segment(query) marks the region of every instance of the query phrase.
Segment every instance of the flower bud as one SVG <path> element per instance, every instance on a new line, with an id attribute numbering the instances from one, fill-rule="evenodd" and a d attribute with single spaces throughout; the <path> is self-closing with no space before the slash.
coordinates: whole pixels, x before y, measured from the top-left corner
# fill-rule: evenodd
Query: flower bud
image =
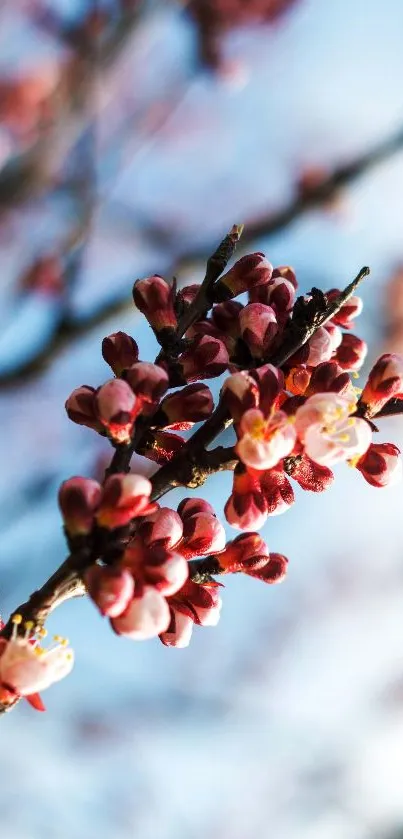
<path id="1" fill-rule="evenodd" d="M 294 425 L 283 411 L 277 411 L 267 417 L 258 409 L 251 409 L 244 414 L 240 422 L 238 431 L 239 439 L 235 449 L 242 462 L 256 470 L 265 470 L 270 469 L 291 452 L 294 447 L 296 436 Z"/>
<path id="2" fill-rule="evenodd" d="M 240 302 L 233 300 L 228 300 L 228 301 L 214 305 L 211 316 L 213 323 L 219 331 L 223 333 L 224 337 L 229 336 L 235 340 L 240 337 L 240 328 L 239 321 L 240 315 L 244 307 Z"/>
<path id="3" fill-rule="evenodd" d="M 139 411 L 141 404 L 134 394 L 130 386 L 124 381 L 120 379 L 111 379 L 98 389 L 96 396 L 96 404 L 98 416 L 100 421 L 105 428 L 110 438 L 117 443 L 130 443 L 134 421 Z"/>
<path id="4" fill-rule="evenodd" d="M 170 622 L 170 611 L 165 597 L 153 586 L 142 586 L 139 591 L 131 601 L 126 610 L 120 616 L 111 619 L 111 626 L 116 633 L 134 640 L 145 640 L 156 636 L 166 631 Z"/>
<path id="5" fill-rule="evenodd" d="M 296 276 L 294 269 L 290 266 L 278 266 L 273 269 L 272 280 L 276 279 L 280 277 L 290 282 L 296 291 L 298 284 Z"/>
<path id="6" fill-rule="evenodd" d="M 285 381 L 285 389 L 295 395 L 304 395 L 310 383 L 311 375 L 311 371 L 306 366 L 301 364 L 291 368 L 287 374 Z"/>
<path id="7" fill-rule="evenodd" d="M 294 502 L 294 493 L 290 483 L 284 472 L 282 464 L 278 466 L 262 473 L 261 482 L 261 488 L 267 504 L 268 515 L 278 515 L 287 511 Z"/>
<path id="8" fill-rule="evenodd" d="M 246 471 L 240 464 L 234 472 L 232 493 L 225 506 L 224 511 L 227 521 L 234 527 L 241 530 L 259 530 L 263 525 L 267 518 L 267 503 L 261 489 L 259 473 L 254 470 L 250 470 Z"/>
<path id="9" fill-rule="evenodd" d="M 134 284 L 133 291 L 133 296 L 134 302 L 137 307 L 145 316 L 156 335 L 158 341 L 164 340 L 167 334 L 172 334 L 176 331 L 177 325 L 177 320 L 174 308 L 174 288 L 167 283 L 163 278 L 158 275 L 154 275 L 145 279 L 139 280 Z"/>
<path id="10" fill-rule="evenodd" d="M 361 314 L 363 307 L 363 302 L 361 298 L 357 296 L 352 296 L 331 319 L 332 323 L 337 325 L 345 329 L 351 329 L 353 325 L 353 320 Z M 339 289 L 331 289 L 326 295 L 327 300 L 329 303 L 336 299 L 341 293 Z"/>
<path id="11" fill-rule="evenodd" d="M 169 385 L 169 379 L 165 370 L 161 367 L 152 363 L 146 362 L 138 362 L 125 371 L 125 379 L 134 393 L 138 397 L 144 402 L 153 403 L 159 400 L 165 393 Z"/>
<path id="12" fill-rule="evenodd" d="M 250 302 L 257 302 L 269 306 L 274 310 L 277 321 L 283 327 L 293 307 L 295 298 L 295 288 L 293 283 L 281 276 L 275 277 L 273 275 L 269 283 L 265 285 L 256 287 L 249 292 L 249 298 Z"/>
<path id="13" fill-rule="evenodd" d="M 325 328 L 329 335 L 331 339 L 332 353 L 336 352 L 342 341 L 343 337 L 343 333 L 339 326 L 336 325 L 332 322 L 326 322 Z"/>
<path id="14" fill-rule="evenodd" d="M 403 357 L 396 354 L 384 354 L 378 360 L 370 372 L 368 379 L 361 396 L 360 402 L 366 406 L 366 415 L 370 417 L 376 415 L 390 399 L 403 394 Z"/>
<path id="15" fill-rule="evenodd" d="M 170 646 L 178 648 L 184 648 L 189 645 L 192 634 L 194 623 L 193 618 L 180 612 L 171 606 L 170 611 L 171 620 L 167 630 L 159 636 L 162 643 L 166 646 Z"/>
<path id="16" fill-rule="evenodd" d="M 138 347 L 136 341 L 129 335 L 124 332 L 119 331 L 104 338 L 102 342 L 102 354 L 104 359 L 110 366 L 116 376 L 120 376 L 124 369 L 128 368 L 138 361 Z"/>
<path id="17" fill-rule="evenodd" d="M 183 532 L 183 526 L 181 518 L 178 513 L 167 507 L 160 507 L 152 514 L 142 521 L 136 532 L 139 536 L 146 547 L 152 547 L 157 546 L 166 549 L 171 549 L 181 540 Z"/>
<path id="18" fill-rule="evenodd" d="M 152 585 L 165 596 L 172 595 L 181 589 L 188 577 L 189 571 L 189 567 L 187 562 L 182 555 L 179 554 L 177 550 L 171 551 L 159 546 L 155 546 L 147 550 L 143 570 L 144 577 L 147 583 Z"/>
<path id="19" fill-rule="evenodd" d="M 286 577 L 288 563 L 288 559 L 283 555 L 271 552 L 269 560 L 265 566 L 256 570 L 250 571 L 249 575 L 269 584 L 273 584 L 281 582 Z"/>
<path id="20" fill-rule="evenodd" d="M 200 284 L 191 284 L 191 285 L 182 287 L 177 293 L 176 298 L 176 302 L 179 310 L 184 311 L 190 305 L 193 303 L 200 289 Z"/>
<path id="21" fill-rule="evenodd" d="M 102 527 L 109 529 L 113 529 L 127 525 L 134 517 L 147 515 L 154 512 L 156 505 L 149 500 L 152 488 L 150 481 L 143 476 L 130 474 L 117 474 L 109 476 L 104 484 L 101 502 L 96 516 L 98 524 Z"/>
<path id="22" fill-rule="evenodd" d="M 197 625 L 206 626 L 216 626 L 219 620 L 222 603 L 219 594 L 219 585 L 215 582 L 211 582 L 203 584 L 198 584 L 189 578 L 180 591 L 167 601 L 170 607 L 192 618 Z"/>
<path id="23" fill-rule="evenodd" d="M 334 358 L 342 369 L 349 371 L 356 371 L 360 369 L 366 357 L 368 348 L 365 341 L 350 333 L 343 333 L 342 341 L 340 345 L 337 349 Z"/>
<path id="24" fill-rule="evenodd" d="M 278 399 L 284 387 L 284 375 L 280 369 L 271 364 L 266 364 L 250 371 L 250 375 L 258 382 L 259 388 L 259 407 L 265 415 L 268 415 L 278 403 Z"/>
<path id="25" fill-rule="evenodd" d="M 309 396 L 314 393 L 335 392 L 348 397 L 350 395 L 354 399 L 354 393 L 353 388 L 349 374 L 343 370 L 335 361 L 324 362 L 316 366 L 312 372 L 309 386 L 305 394 Z"/>
<path id="26" fill-rule="evenodd" d="M 278 332 L 278 326 L 275 313 L 272 308 L 261 303 L 251 303 L 244 307 L 240 315 L 240 321 L 241 335 L 248 347 L 253 357 L 260 359 L 266 355 L 274 340 Z"/>
<path id="27" fill-rule="evenodd" d="M 183 377 L 186 382 L 215 377 L 221 374 L 227 369 L 229 362 L 229 358 L 227 350 L 223 342 L 213 337 L 202 335 L 195 338 L 191 346 L 180 355 L 179 362 Z"/>
<path id="28" fill-rule="evenodd" d="M 213 398 L 210 389 L 204 384 L 195 383 L 185 387 L 180 390 L 165 397 L 160 406 L 155 419 L 156 424 L 165 427 L 181 430 L 183 423 L 192 423 L 201 421 L 210 416 L 213 410 L 214 406 Z"/>
<path id="29" fill-rule="evenodd" d="M 208 512 L 198 512 L 190 516 L 186 516 L 184 520 L 182 542 L 177 546 L 177 550 L 187 559 L 199 556 L 206 555 L 222 551 L 224 549 L 226 540 L 225 533 L 223 526 L 216 516 Z"/>
<path id="30" fill-rule="evenodd" d="M 221 393 L 223 402 L 228 408 L 234 421 L 239 422 L 245 411 L 251 408 L 257 407 L 259 400 L 259 390 L 257 382 L 245 370 L 228 377 L 224 382 Z"/>
<path id="31" fill-rule="evenodd" d="M 214 297 L 215 301 L 220 302 L 233 298 L 254 287 L 269 282 L 272 275 L 273 267 L 264 256 L 261 252 L 251 254 L 247 255 L 238 260 L 231 269 L 218 280 L 214 287 Z"/>
<path id="32" fill-rule="evenodd" d="M 376 487 L 383 487 L 396 484 L 401 480 L 402 474 L 402 462 L 399 448 L 391 443 L 384 443 L 382 444 L 371 444 L 367 451 L 355 465 L 369 484 Z"/>
<path id="33" fill-rule="evenodd" d="M 102 490 L 99 484 L 93 480 L 81 477 L 72 477 L 61 484 L 59 491 L 58 500 L 64 523 L 67 533 L 72 536 L 88 535 L 91 531 L 93 526 L 95 513 L 101 498 Z"/>
<path id="34" fill-rule="evenodd" d="M 97 414 L 95 397 L 96 393 L 95 389 L 87 385 L 83 385 L 73 391 L 67 400 L 65 406 L 69 419 L 76 423 L 93 429 L 101 433 L 105 433 L 102 426 L 99 421 Z"/>
<path id="35" fill-rule="evenodd" d="M 241 571 L 246 573 L 265 566 L 269 559 L 269 551 L 267 546 L 263 539 L 256 533 L 243 533 L 227 544 L 225 549 L 219 556 L 219 564 L 221 569 L 227 573 L 232 573 Z"/>
<path id="36" fill-rule="evenodd" d="M 214 509 L 210 503 L 200 498 L 184 498 L 177 507 L 177 511 L 183 522 L 187 518 L 201 512 L 205 513 L 209 513 L 214 516 L 215 514 Z"/>
<path id="37" fill-rule="evenodd" d="M 84 576 L 84 581 L 89 595 L 103 616 L 107 616 L 112 618 L 117 617 L 125 611 L 133 597 L 134 593 L 134 580 L 128 569 L 111 567 L 94 565 L 87 570 Z"/>

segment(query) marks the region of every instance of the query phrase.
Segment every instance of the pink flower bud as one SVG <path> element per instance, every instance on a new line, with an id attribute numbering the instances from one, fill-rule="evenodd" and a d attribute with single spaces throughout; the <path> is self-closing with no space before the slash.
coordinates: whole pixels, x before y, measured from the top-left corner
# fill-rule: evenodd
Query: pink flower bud
<path id="1" fill-rule="evenodd" d="M 140 537 L 145 546 L 150 547 L 158 546 L 167 549 L 171 549 L 181 540 L 183 532 L 183 526 L 181 518 L 178 513 L 167 507 L 161 507 L 142 521 L 136 532 Z"/>
<path id="2" fill-rule="evenodd" d="M 145 279 L 139 280 L 134 284 L 133 291 L 133 295 L 134 303 L 142 314 L 144 314 L 150 325 L 155 332 L 157 337 L 167 330 L 170 332 L 175 332 L 177 325 L 177 320 L 174 308 L 174 288 L 167 283 L 163 278 L 158 275 L 154 275 Z"/>
<path id="3" fill-rule="evenodd" d="M 278 326 L 275 313 L 272 308 L 261 303 L 249 303 L 242 311 L 240 315 L 240 320 L 241 334 L 253 357 L 260 359 L 267 353 L 273 342 L 278 332 Z"/>
<path id="4" fill-rule="evenodd" d="M 110 567 L 97 565 L 93 565 L 85 574 L 84 581 L 89 595 L 103 616 L 107 616 L 112 618 L 117 617 L 125 611 L 133 597 L 134 593 L 134 584 L 133 577 L 127 569 Z"/>
<path id="5" fill-rule="evenodd" d="M 128 368 L 138 361 L 138 346 L 134 339 L 129 335 L 124 332 L 119 331 L 104 338 L 102 342 L 102 354 L 105 361 L 109 364 L 116 376 L 120 376 L 124 369 Z"/>
<path id="6" fill-rule="evenodd" d="M 66 411 L 70 419 L 76 423 L 93 429 L 101 433 L 105 433 L 99 421 L 96 410 L 95 389 L 87 385 L 83 385 L 72 392 L 65 404 Z"/>
<path id="7" fill-rule="evenodd" d="M 298 284 L 296 276 L 294 269 L 290 266 L 278 266 L 273 269 L 272 280 L 276 279 L 280 277 L 290 282 L 296 291 Z"/>
<path id="8" fill-rule="evenodd" d="M 265 470 L 270 469 L 291 452 L 294 447 L 296 436 L 295 428 L 289 417 L 282 411 L 273 412 L 267 419 L 259 409 L 251 409 L 244 414 L 239 425 L 239 439 L 236 447 L 236 451 L 242 462 L 256 470 Z"/>
<path id="9" fill-rule="evenodd" d="M 193 580 L 188 579 L 182 589 L 168 601 L 170 607 L 192 618 L 197 625 L 208 626 L 216 626 L 219 620 L 222 603 L 219 594 L 219 586 L 216 582 L 212 582 L 204 584 L 197 584 Z"/>
<path id="10" fill-rule="evenodd" d="M 342 330 L 338 326 L 331 322 L 325 324 L 325 328 L 329 335 L 331 339 L 332 353 L 336 352 L 341 343 L 343 338 L 343 334 Z"/>
<path id="11" fill-rule="evenodd" d="M 147 583 L 154 586 L 165 596 L 172 595 L 181 589 L 188 577 L 189 571 L 189 567 L 187 562 L 182 555 L 179 554 L 177 548 L 174 552 L 158 546 L 154 546 L 146 551 L 145 562 L 143 569 L 144 578 Z"/>
<path id="12" fill-rule="evenodd" d="M 197 336 L 204 335 L 224 340 L 224 336 L 222 336 L 220 330 L 215 326 L 211 320 L 205 319 L 206 320 L 197 321 L 193 324 L 189 328 L 186 332 L 186 338 L 190 340 L 191 339 Z"/>
<path id="13" fill-rule="evenodd" d="M 295 298 L 295 288 L 293 283 L 281 276 L 275 277 L 273 276 L 269 283 L 265 285 L 256 287 L 249 292 L 249 300 L 252 302 L 258 302 L 271 307 L 275 313 L 278 323 L 283 327 L 293 307 Z"/>
<path id="14" fill-rule="evenodd" d="M 393 485 L 400 481 L 402 476 L 402 462 L 399 448 L 391 443 L 385 443 L 381 444 L 371 444 L 367 451 L 355 465 L 369 484 L 376 487 L 384 487 L 389 485 Z"/>
<path id="15" fill-rule="evenodd" d="M 284 387 L 284 375 L 280 369 L 271 364 L 267 364 L 250 371 L 250 375 L 258 382 L 259 388 L 259 406 L 263 413 L 267 415 L 278 404 L 278 400 Z"/>
<path id="16" fill-rule="evenodd" d="M 240 331 L 239 318 L 244 306 L 237 301 L 231 300 L 227 301 L 214 306 L 211 315 L 212 321 L 219 331 L 223 333 L 225 336 L 229 336 L 235 340 L 240 337 Z"/>
<path id="17" fill-rule="evenodd" d="M 245 533 L 240 535 L 234 540 L 228 543 L 224 551 L 219 556 L 219 563 L 222 570 L 227 573 L 232 573 L 241 571 L 246 573 L 265 566 L 269 559 L 269 551 L 267 546 L 263 539 L 256 533 Z"/>
<path id="18" fill-rule="evenodd" d="M 332 339 L 325 327 L 319 327 L 308 342 L 309 352 L 306 364 L 314 367 L 323 362 L 329 361 L 333 352 Z"/>
<path id="19" fill-rule="evenodd" d="M 130 443 L 134 421 L 140 409 L 141 405 L 128 384 L 124 381 L 120 379 L 111 379 L 100 387 L 96 395 L 96 403 L 98 416 L 100 421 L 107 431 L 108 435 L 114 442 L 121 443 Z"/>
<path id="20" fill-rule="evenodd" d="M 182 436 L 166 431 L 153 432 L 152 440 L 142 451 L 142 455 L 148 459 L 161 465 L 168 464 L 183 447 L 185 441 Z"/>
<path id="21" fill-rule="evenodd" d="M 108 529 L 113 529 L 127 525 L 134 517 L 147 515 L 153 513 L 156 508 L 155 504 L 149 500 L 152 488 L 150 481 L 143 476 L 130 474 L 118 474 L 108 477 L 104 484 L 101 502 L 96 516 L 99 525 Z"/>
<path id="22" fill-rule="evenodd" d="M 278 466 L 262 473 L 261 482 L 261 488 L 266 500 L 268 515 L 278 515 L 287 511 L 294 502 L 294 493 L 290 483 L 284 472 L 282 464 Z"/>
<path id="23" fill-rule="evenodd" d="M 206 513 L 210 513 L 211 515 L 215 515 L 214 509 L 210 503 L 200 498 L 184 498 L 178 506 L 177 511 L 183 522 L 187 518 L 201 512 Z"/>
<path id="24" fill-rule="evenodd" d="M 369 424 L 364 420 L 350 416 L 357 406 L 344 397 L 332 392 L 320 394 L 316 394 L 308 398 L 305 404 L 296 410 L 295 425 L 298 436 L 304 447 L 306 455 L 315 462 L 325 466 L 330 466 L 339 461 L 348 460 L 364 453 L 370 445 L 372 433 Z"/>
<path id="25" fill-rule="evenodd" d="M 160 399 L 165 393 L 169 385 L 169 378 L 165 370 L 161 367 L 152 363 L 146 362 L 138 362 L 126 370 L 125 377 L 127 382 L 134 393 L 138 397 L 144 402 L 154 403 Z"/>
<path id="26" fill-rule="evenodd" d="M 332 323 L 344 328 L 345 329 L 351 329 L 353 325 L 353 320 L 362 313 L 363 306 L 363 302 L 361 298 L 357 296 L 352 296 L 341 308 L 337 314 L 332 317 Z M 336 289 L 331 289 L 326 295 L 328 302 L 331 302 L 337 298 L 340 294 L 340 290 Z"/>
<path id="27" fill-rule="evenodd" d="M 286 376 L 285 383 L 286 390 L 295 395 L 304 395 L 310 383 L 311 375 L 311 371 L 306 366 L 301 364 L 291 368 Z"/>
<path id="28" fill-rule="evenodd" d="M 288 458 L 292 462 L 288 465 L 287 472 L 304 490 L 316 492 L 321 492 L 327 489 L 332 483 L 334 479 L 334 475 L 328 467 L 320 465 L 311 460 L 305 453 L 294 458 Z"/>
<path id="29" fill-rule="evenodd" d="M 287 572 L 288 560 L 285 556 L 275 553 L 271 553 L 269 560 L 265 566 L 256 570 L 250 571 L 249 575 L 258 579 L 268 584 L 275 584 L 281 582 L 285 577 Z"/>
<path id="30" fill-rule="evenodd" d="M 190 516 L 186 516 L 184 520 L 183 533 L 183 541 L 177 546 L 177 550 L 187 559 L 197 556 L 206 555 L 218 552 L 224 549 L 226 540 L 225 533 L 223 526 L 216 516 L 208 512 L 199 512 Z"/>
<path id="31" fill-rule="evenodd" d="M 170 622 L 170 612 L 168 604 L 164 596 L 154 586 L 145 586 L 140 589 L 139 594 L 134 597 L 127 608 L 119 617 L 111 619 L 111 626 L 116 633 L 134 640 L 145 640 L 156 636 L 166 631 Z"/>
<path id="32" fill-rule="evenodd" d="M 351 333 L 343 333 L 342 341 L 340 345 L 337 349 L 334 358 L 343 370 L 351 371 L 355 371 L 360 369 L 366 357 L 368 348 L 364 341 Z"/>
<path id="33" fill-rule="evenodd" d="M 242 466 L 237 466 L 234 473 L 232 493 L 225 506 L 224 512 L 227 520 L 233 527 L 242 530 L 259 530 L 263 525 L 267 518 L 267 503 L 261 489 L 260 480 L 257 472 L 243 470 Z"/>
<path id="34" fill-rule="evenodd" d="M 59 505 L 63 518 L 66 530 L 70 536 L 76 536 L 89 534 L 93 527 L 95 512 L 101 499 L 102 491 L 100 486 L 96 481 L 81 477 L 72 477 L 61 484 L 58 497 Z"/>
<path id="35" fill-rule="evenodd" d="M 176 297 L 177 304 L 179 309 L 183 311 L 193 302 L 197 295 L 200 289 L 200 284 L 193 284 L 188 286 L 185 286 L 178 291 Z"/>
<path id="36" fill-rule="evenodd" d="M 254 287 L 269 282 L 272 275 L 273 267 L 265 258 L 263 253 L 259 252 L 247 255 L 238 260 L 231 269 L 218 280 L 214 287 L 214 297 L 217 302 L 221 302 L 237 296 Z"/>
<path id="37" fill-rule="evenodd" d="M 322 393 L 330 391 L 339 393 L 344 396 L 349 397 L 354 401 L 355 399 L 355 394 L 349 374 L 341 369 L 335 360 L 328 362 L 324 362 L 316 366 L 312 372 L 309 386 L 306 392 L 308 396 L 317 393 Z"/>
<path id="38" fill-rule="evenodd" d="M 249 375 L 246 371 L 242 371 L 229 376 L 225 381 L 221 392 L 223 401 L 228 408 L 234 421 L 239 422 L 245 411 L 251 408 L 257 407 L 259 400 L 259 388 L 256 380 Z"/>
<path id="39" fill-rule="evenodd" d="M 163 423 L 164 427 L 182 429 L 184 423 L 192 423 L 201 421 L 210 416 L 213 410 L 214 406 L 213 398 L 210 390 L 206 385 L 198 383 L 194 383 L 183 388 L 175 393 L 169 394 L 162 402 L 159 409 L 158 414 L 155 419 L 157 424 Z"/>
<path id="40" fill-rule="evenodd" d="M 166 646 L 170 646 L 178 648 L 184 648 L 188 646 L 191 639 L 194 623 L 193 618 L 176 610 L 176 609 L 171 606 L 170 611 L 171 618 L 170 623 L 166 631 L 159 636 L 162 643 Z"/>
<path id="41" fill-rule="evenodd" d="M 210 378 L 218 376 L 227 369 L 229 362 L 229 358 L 227 350 L 223 342 L 215 338 L 204 335 L 196 337 L 189 348 L 182 353 L 178 360 L 181 368 L 184 380 L 188 382 L 194 381 L 200 379 Z"/>
<path id="42" fill-rule="evenodd" d="M 378 360 L 370 372 L 368 379 L 361 396 L 361 402 L 366 405 L 366 416 L 375 416 L 390 399 L 403 394 L 403 357 L 395 354 L 384 354 Z"/>

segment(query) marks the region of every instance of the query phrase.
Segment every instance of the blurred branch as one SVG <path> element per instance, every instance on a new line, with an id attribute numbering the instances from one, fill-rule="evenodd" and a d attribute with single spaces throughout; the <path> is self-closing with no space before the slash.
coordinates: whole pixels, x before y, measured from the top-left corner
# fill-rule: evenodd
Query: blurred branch
<path id="1" fill-rule="evenodd" d="M 338 167 L 320 183 L 315 185 L 309 192 L 292 200 L 287 207 L 260 220 L 247 222 L 243 235 L 243 244 L 247 244 L 262 236 L 268 237 L 283 229 L 312 208 L 320 206 L 334 196 L 341 187 L 352 183 L 357 179 L 394 154 L 403 149 L 403 128 L 368 152 L 343 166 Z M 129 296 L 125 294 L 120 297 L 109 300 L 99 309 L 88 317 L 62 316 L 47 344 L 32 358 L 17 368 L 0 374 L 0 389 L 33 378 L 41 373 L 70 345 L 78 338 L 88 333 L 93 328 L 107 322 L 110 317 L 125 310 L 131 303 Z M 174 264 L 164 273 L 175 276 L 184 264 L 204 259 L 207 247 L 186 252 L 178 256 Z"/>

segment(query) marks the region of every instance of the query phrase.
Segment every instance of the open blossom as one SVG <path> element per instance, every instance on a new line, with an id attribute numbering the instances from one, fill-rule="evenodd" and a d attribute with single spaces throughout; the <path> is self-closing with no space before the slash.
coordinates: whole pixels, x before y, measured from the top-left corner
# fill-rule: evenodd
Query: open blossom
<path id="1" fill-rule="evenodd" d="M 258 409 L 251 409 L 244 414 L 239 425 L 239 439 L 236 447 L 236 451 L 240 458 L 246 465 L 258 470 L 270 469 L 278 463 L 280 459 L 290 454 L 295 444 L 296 434 L 294 425 L 283 411 L 276 411 L 267 417 Z"/>
<path id="2" fill-rule="evenodd" d="M 138 361 L 138 347 L 136 341 L 129 335 L 122 331 L 119 331 L 104 338 L 102 342 L 102 354 L 105 361 L 109 364 L 116 376 L 120 376 L 124 369 L 128 368 Z"/>
<path id="3" fill-rule="evenodd" d="M 243 308 L 239 318 L 242 337 L 254 358 L 261 358 L 266 354 L 273 342 L 278 332 L 278 326 L 275 313 L 272 308 L 261 303 L 251 303 Z"/>
<path id="4" fill-rule="evenodd" d="M 69 674 L 74 664 L 74 655 L 66 640 L 55 635 L 55 643 L 47 649 L 40 647 L 37 638 L 33 633 L 34 625 L 32 621 L 27 621 L 23 626 L 23 632 L 19 634 L 19 628 L 22 623 L 22 616 L 17 614 L 12 617 L 13 631 L 10 639 L 0 639 L 0 701 L 4 704 L 10 704 L 18 697 L 29 697 L 38 693 Z M 40 702 L 34 703 L 35 707 L 42 710 Z"/>
<path id="5" fill-rule="evenodd" d="M 96 396 L 96 403 L 98 416 L 100 421 L 106 430 L 110 438 L 117 443 L 129 443 L 131 439 L 131 435 L 134 421 L 141 408 L 141 404 L 133 392 L 130 386 L 124 381 L 120 379 L 111 379 L 98 389 Z"/>
<path id="6" fill-rule="evenodd" d="M 221 276 L 214 287 L 214 294 L 216 302 L 221 302 L 237 296 L 250 289 L 256 286 L 267 283 L 271 278 L 273 270 L 272 266 L 261 252 L 247 255 L 238 260 L 228 272 Z"/>
<path id="7" fill-rule="evenodd" d="M 371 444 L 366 452 L 355 465 L 369 484 L 376 487 L 383 487 L 393 485 L 399 482 L 402 477 L 402 461 L 398 447 L 391 443 L 383 443 L 381 444 Z"/>
<path id="8" fill-rule="evenodd" d="M 368 423 L 364 420 L 349 415 L 355 410 L 355 404 L 341 395 L 330 392 L 311 396 L 296 412 L 295 425 L 298 436 L 304 447 L 305 453 L 315 462 L 325 466 L 330 466 L 339 461 L 348 460 L 364 454 L 371 442 L 372 433 Z"/>
<path id="9" fill-rule="evenodd" d="M 361 402 L 366 405 L 366 416 L 375 416 L 390 399 L 403 394 L 403 357 L 396 354 L 384 354 L 378 360 L 370 372 L 368 379 L 361 396 Z"/>

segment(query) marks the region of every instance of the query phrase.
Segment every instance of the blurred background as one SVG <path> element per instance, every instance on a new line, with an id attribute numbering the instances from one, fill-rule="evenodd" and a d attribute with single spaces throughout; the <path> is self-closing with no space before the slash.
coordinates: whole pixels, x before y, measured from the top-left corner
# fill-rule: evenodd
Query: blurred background
<path id="1" fill-rule="evenodd" d="M 233 223 L 245 222 L 245 236 L 238 253 L 262 249 L 273 264 L 293 264 L 302 289 L 344 287 L 363 265 L 371 265 L 358 332 L 370 345 L 367 370 L 381 350 L 403 351 L 403 5 L 400 0 L 210 0 L 137 2 L 133 0 L 2 0 L 0 11 L 0 460 L 0 606 L 5 616 L 63 560 L 65 549 L 55 498 L 60 481 L 73 474 L 96 475 L 110 450 L 103 439 L 67 421 L 63 401 L 82 382 L 97 386 L 110 376 L 100 354 L 101 337 L 121 328 L 136 336 L 143 359 L 154 358 L 154 342 L 130 303 L 133 279 L 157 272 L 186 284 L 202 279 L 205 260 Z M 321 497 L 299 492 L 289 514 L 271 519 L 262 532 L 271 549 L 289 556 L 289 575 L 284 585 L 270 588 L 248 577 L 228 579 L 219 627 L 197 631 L 188 650 L 167 649 L 157 641 L 137 645 L 114 636 L 89 602 L 68 603 L 53 616 L 50 628 L 69 637 L 78 654 L 74 674 L 46 694 L 47 715 L 35 714 L 25 702 L 1 720 L 0 833 L 9 839 L 267 839 L 400 839 L 403 835 L 403 548 L 402 487 L 374 490 L 353 470 L 340 466 L 334 486 Z M 230 491 L 231 475 L 215 476 L 203 490 L 220 512 Z M 403 443 L 402 418 L 383 420 L 379 440 Z M 182 495 L 175 491 L 166 501 L 173 507 Z"/>

